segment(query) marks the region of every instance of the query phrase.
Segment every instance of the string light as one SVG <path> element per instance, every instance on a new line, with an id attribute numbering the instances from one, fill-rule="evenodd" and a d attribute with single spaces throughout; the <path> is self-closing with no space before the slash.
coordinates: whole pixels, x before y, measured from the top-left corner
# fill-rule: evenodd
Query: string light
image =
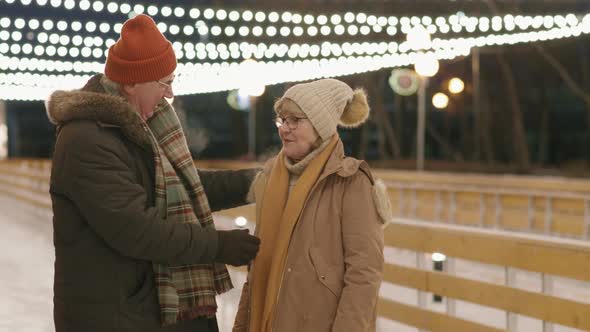
<path id="1" fill-rule="evenodd" d="M 196 8 L 191 8 L 189 12 L 189 16 L 193 19 L 195 19 L 199 17 L 200 15 L 200 10 Z"/>
<path id="2" fill-rule="evenodd" d="M 336 34 L 367 35 L 374 32 L 395 35 L 399 30 L 407 32 L 419 25 L 429 33 L 470 32 L 468 36 L 457 38 L 433 38 L 430 46 L 421 50 L 433 54 L 441 60 L 469 54 L 470 48 L 494 45 L 505 45 L 572 37 L 590 33 L 590 16 L 562 15 L 533 16 L 510 15 L 491 17 L 472 17 L 459 12 L 449 17 L 404 17 L 367 15 L 363 13 L 305 15 L 288 12 L 275 12 L 227 11 L 223 10 L 190 8 L 187 13 L 191 20 L 203 19 L 189 25 L 188 18 L 163 20 L 162 25 L 172 35 L 183 34 L 189 36 L 196 32 L 204 36 L 235 35 L 237 30 L 242 37 L 277 36 L 301 36 L 306 33 L 311 36 Z M 179 94 L 228 90 L 228 84 L 219 80 L 220 75 L 227 79 L 227 72 L 240 67 L 235 61 L 251 57 L 267 61 L 260 62 L 264 73 L 270 70 L 273 74 L 264 75 L 265 85 L 285 82 L 311 79 L 319 75 L 338 76 L 396 66 L 406 66 L 413 63 L 409 56 L 417 56 L 408 43 L 360 43 L 286 44 L 242 43 L 228 47 L 224 44 L 195 44 L 174 42 L 178 59 L 188 59 L 189 63 L 179 63 L 179 78 L 197 75 L 179 86 Z M 83 24 L 77 21 L 69 23 L 71 30 L 82 34 L 72 36 L 65 34 L 68 22 L 55 20 L 1 17 L 0 22 L 0 37 L 0 53 L 13 54 L 13 58 L 1 57 L 0 69 L 60 73 L 57 77 L 70 77 L 72 72 L 78 73 L 74 77 L 89 77 L 81 73 L 101 72 L 102 65 L 94 61 L 105 57 L 108 47 L 115 42 L 112 38 L 103 39 L 91 34 L 96 32 L 117 34 L 123 25 L 88 21 Z M 103 11 L 127 13 L 131 12 L 131 5 L 125 4 L 79 1 L 79 10 Z M 164 17 L 184 17 L 186 10 L 180 7 L 133 5 L 133 14 L 145 11 L 159 13 Z M 75 62 L 48 60 L 41 65 L 30 58 L 33 54 L 38 57 L 84 57 L 83 61 Z M 203 74 L 208 74 L 214 83 L 210 86 L 190 86 Z M 476 31 L 485 32 L 494 31 L 527 31 L 514 33 L 474 35 Z M 9 90 L 22 84 L 8 80 L 1 83 Z M 234 26 L 215 22 L 226 20 L 243 23 Z M 21 31 L 27 26 L 32 30 L 43 28 L 42 33 Z M 265 21 L 274 22 L 276 26 L 261 26 L 257 24 Z M 54 77 L 43 73 L 42 79 L 51 81 Z M 285 78 L 280 78 L 281 70 L 285 70 Z M 206 62 L 198 64 L 191 63 L 196 57 L 198 62 Z M 43 45 L 30 45 L 31 40 Z M 206 63 L 213 59 L 217 63 Z M 344 68 L 353 64 L 357 67 Z"/>
<path id="3" fill-rule="evenodd" d="M 502 44 L 508 44 L 569 37 L 587 33 L 590 20 L 589 15 L 575 28 L 557 28 L 545 31 L 525 33 L 481 36 L 477 37 L 445 39 L 436 38 L 432 40 L 430 49 L 441 49 L 481 47 Z M 347 55 L 361 55 L 366 54 L 371 55 L 375 53 L 384 54 L 383 44 L 390 53 L 398 52 L 405 53 L 412 49 L 409 42 L 404 42 L 399 45 L 395 43 L 366 43 L 347 43 L 339 44 L 323 43 L 320 52 L 322 56 L 337 56 L 343 53 Z M 86 47 L 98 46 L 108 48 L 114 43 L 114 39 L 109 38 L 106 43 L 99 37 L 89 37 L 83 38 L 77 35 L 70 38 L 66 35 L 40 33 L 36 36 L 39 43 L 48 43 L 55 45 L 69 46 L 70 41 L 74 46 L 80 46 L 83 40 Z M 282 53 L 270 51 L 257 52 L 257 57 L 270 59 L 284 55 L 291 49 L 296 48 L 288 54 L 295 58 L 294 54 L 305 54 L 305 56 L 314 56 L 315 52 L 299 52 L 297 44 L 293 44 Z M 247 58 L 256 53 L 254 49 L 249 49 L 240 53 L 242 58 Z M 20 40 L 23 36 L 17 31 L 13 31 L 12 38 Z M 7 31 L 0 31 L 0 39 L 7 40 Z M 203 34 L 208 33 L 206 26 L 201 26 L 199 30 Z M 246 26 L 240 33 L 246 34 L 250 32 Z M 234 58 L 240 57 L 235 51 L 230 55 Z M 201 59 L 207 59 L 207 55 L 196 55 Z M 220 32 L 220 27 L 214 29 L 216 34 Z M 184 54 L 179 53 L 177 58 L 182 59 Z M 258 45 L 264 45 L 266 49 L 270 47 L 262 42 Z M 291 33 L 284 29 L 282 34 Z M 177 25 L 172 32 L 177 33 Z M 268 27 L 267 34 L 272 30 Z M 354 46 L 352 52 L 350 44 Z M 71 55 L 72 51 L 67 53 Z"/>
<path id="4" fill-rule="evenodd" d="M 340 76 L 380 69 L 385 67 L 408 66 L 417 55 L 411 52 L 410 54 L 389 54 L 373 56 L 327 58 L 321 59 L 270 62 L 260 63 L 257 72 L 264 85 L 306 80 L 315 78 Z M 217 63 L 191 64 L 179 64 L 177 82 L 175 89 L 178 95 L 230 90 L 237 88 L 234 78 L 240 74 L 240 65 L 235 63 L 222 65 Z M 26 98 L 40 100 L 46 97 L 45 91 L 53 89 L 70 89 L 77 88 L 91 76 L 89 75 L 45 75 L 26 73 L 16 73 L 12 74 L 0 74 L 0 81 L 2 85 L 0 98 L 11 99 L 22 95 L 23 90 L 31 92 L 31 87 L 42 88 Z M 466 54 L 462 51 L 443 51 L 432 53 L 440 59 L 449 59 Z M 17 69 L 20 61 L 18 58 L 11 58 L 6 61 L 1 61 L 0 69 Z M 85 65 L 76 61 L 73 65 L 74 70 L 89 72 L 101 72 L 101 68 L 91 67 L 79 68 Z M 60 64 L 59 68 L 69 68 L 70 64 Z M 12 97 L 8 97 L 8 92 L 14 92 Z M 95 62 L 95 66 L 104 66 Z M 43 63 L 37 67 L 42 67 L 47 63 Z"/>
<path id="5" fill-rule="evenodd" d="M 449 33 L 451 29 L 457 32 L 467 31 L 471 34 L 475 33 L 477 28 L 482 32 L 487 32 L 490 28 L 489 23 L 500 25 L 492 29 L 497 32 L 502 29 L 502 22 L 520 22 L 521 27 L 525 28 L 546 27 L 544 26 L 554 27 L 553 17 L 546 17 L 536 16 L 535 18 L 518 16 L 514 18 L 508 16 L 504 18 L 496 17 L 491 19 L 485 18 L 461 17 L 454 15 L 449 18 L 453 26 L 447 25 L 442 17 L 438 17 L 433 24 L 412 26 L 410 18 L 404 17 L 400 20 L 402 32 L 408 34 L 417 29 L 423 30 L 432 35 L 438 33 L 444 34 Z M 352 24 L 346 26 L 339 24 L 332 28 L 328 25 L 323 25 L 319 31 L 324 37 L 333 34 L 341 35 L 345 33 L 354 36 L 360 33 L 365 36 L 373 32 L 380 33 L 384 32 L 391 36 L 398 34 L 398 29 L 392 25 L 380 26 L 384 23 L 398 23 L 397 19 L 388 20 L 384 17 L 377 18 L 374 16 L 370 16 L 376 23 L 372 25 L 365 25 L 359 26 Z M 279 30 L 285 27 L 280 35 L 286 37 L 293 35 L 297 37 L 306 34 L 312 38 L 318 35 L 318 28 L 314 26 L 297 26 L 293 27 L 285 26 L 274 27 Z M 97 22 L 89 21 L 84 26 L 87 32 L 93 33 L 97 30 L 97 26 L 102 33 L 119 33 L 122 23 L 117 23 L 112 26 L 106 22 Z M 67 30 L 67 21 L 54 22 L 50 19 L 45 19 L 42 24 L 43 30 L 48 31 L 55 29 L 62 32 Z M 8 17 L 0 18 L 0 27 L 7 28 L 12 25 L 19 29 L 24 28 L 24 19 L 16 19 L 13 23 Z M 564 28 L 570 25 L 562 25 L 583 21 L 588 15 L 579 18 L 572 14 L 564 17 L 559 15 L 555 17 L 561 17 L 560 23 Z M 213 36 L 225 35 L 231 37 L 235 35 L 235 30 L 240 27 L 231 27 L 234 29 L 224 29 Z M 79 21 L 72 21 L 69 27 L 74 31 L 79 31 L 83 28 Z M 266 37 L 276 37 L 276 30 L 266 27 Z M 36 29 L 40 26 L 38 20 L 34 19 L 29 22 L 30 29 Z M 257 32 L 243 34 L 242 36 L 264 37 L 257 27 Z M 195 33 L 195 28 L 182 29 L 185 35 L 189 36 Z M 157 24 L 162 32 L 168 31 L 162 27 L 168 26 L 165 21 L 161 21 Z M 162 8 L 164 15 L 171 15 L 173 10 L 169 7 Z M 430 22 L 432 18 L 423 16 L 419 23 Z M 195 25 L 197 29 L 201 25 L 208 25 L 200 19 Z M 198 34 L 205 35 L 209 33 L 208 29 L 203 28 Z M 327 17 L 319 15 L 319 22 L 328 21 Z M 292 21 L 293 14 L 288 13 L 287 17 Z M 239 16 L 237 10 L 229 13 L 230 18 L 233 12 Z M 551 24 L 542 25 L 543 19 Z M 226 14 L 224 10 L 216 13 L 223 13 L 221 17 Z M 213 16 L 214 10 L 210 9 L 209 13 Z M 259 16 L 263 15 L 262 11 L 258 12 Z M 461 22 L 465 23 L 465 27 L 459 24 Z M 250 30 L 256 28 L 245 26 Z M 273 15 L 268 15 L 269 20 Z M 532 24 L 536 21 L 536 25 Z"/>
<path id="6" fill-rule="evenodd" d="M 513 31 L 518 28 L 523 31 L 542 28 L 550 29 L 556 26 L 561 28 L 576 26 L 582 17 L 571 13 L 564 15 L 543 16 L 517 15 L 511 15 L 487 17 L 483 16 L 468 16 L 461 12 L 446 17 L 440 16 L 436 17 L 426 16 L 421 17 L 414 16 L 410 18 L 406 17 L 368 15 L 364 13 L 356 13 L 349 12 L 342 16 L 338 14 L 321 14 L 317 15 L 286 12 L 271 12 L 257 11 L 255 15 L 251 10 L 233 10 L 228 14 L 225 9 L 217 9 L 207 8 L 202 12 L 207 20 L 224 20 L 229 17 L 230 21 L 237 22 L 240 18 L 246 22 L 255 21 L 260 23 L 266 20 L 274 24 L 280 19 L 285 23 L 312 25 L 315 21 L 320 25 L 332 24 L 333 26 L 344 25 L 368 25 L 374 32 L 379 33 L 386 31 L 388 27 L 395 27 L 399 29 L 398 25 L 412 26 L 423 25 L 431 33 L 439 32 L 445 34 L 452 31 L 458 33 L 465 31 L 470 32 L 488 32 L 490 28 L 494 31 Z M 154 16 L 160 13 L 162 17 L 166 18 L 172 15 L 179 18 L 184 17 L 187 9 L 180 7 L 172 8 L 166 5 L 161 7 L 155 3 L 146 5 L 148 14 Z M 93 1 L 83 0 L 78 3 L 79 9 L 85 11 L 91 10 L 98 13 L 104 11 L 105 3 L 101 1 Z M 127 15 L 132 11 L 131 5 L 124 3 L 119 5 L 115 2 L 109 2 L 106 6 L 107 11 L 111 14 L 121 13 Z M 63 1 L 51 1 L 54 7 L 63 7 L 70 10 L 74 9 L 75 2 L 71 0 Z M 200 8 L 189 8 L 188 12 L 191 19 L 197 19 L 201 14 Z M 133 6 L 133 13 L 137 14 L 146 11 L 146 6 L 138 4 Z M 41 6 L 45 5 L 47 1 L 37 1 L 37 5 Z M 4 1 L 9 4 L 14 5 L 17 1 Z M 20 2 L 30 4 L 32 1 Z"/>
<path id="7" fill-rule="evenodd" d="M 293 68 L 296 64 L 299 69 L 308 69 L 311 63 L 316 67 L 323 68 L 320 72 L 324 73 L 328 72 L 333 76 L 345 75 L 351 71 L 360 72 L 379 69 L 384 67 L 405 66 L 412 64 L 418 53 L 408 53 L 406 54 L 388 54 L 373 56 L 365 56 L 355 57 L 345 56 L 337 58 L 303 61 L 280 61 L 263 63 L 264 69 L 261 69 L 261 73 L 273 73 L 279 77 L 282 72 L 274 71 L 278 68 L 292 72 L 284 79 L 276 77 L 267 77 L 265 82 L 277 83 L 310 79 L 319 74 L 313 74 L 313 71 L 307 71 L 307 76 L 291 73 L 298 70 Z M 568 37 L 582 33 L 590 33 L 590 19 L 585 19 L 585 25 L 580 25 L 578 31 L 568 31 L 568 29 L 555 29 L 541 33 L 536 32 L 511 35 L 488 36 L 484 38 L 463 39 L 464 48 L 450 49 L 441 49 L 432 53 L 439 59 L 447 59 L 459 56 L 464 56 L 469 53 L 469 49 L 466 45 L 479 45 L 486 42 L 490 42 L 498 45 L 537 40 L 545 40 Z M 195 65 L 191 64 L 179 64 L 179 77 L 201 76 L 205 72 L 213 76 L 210 68 L 217 68 L 214 74 L 223 76 L 223 70 L 212 64 Z M 187 80 L 184 86 L 179 90 L 185 94 L 192 93 L 227 90 L 234 87 L 222 87 L 221 83 L 209 87 L 201 86 L 191 88 L 192 80 Z M 8 61 L 1 61 L 8 64 L 7 68 L 18 68 L 19 58 L 13 58 Z M 15 84 L 14 80 L 7 76 L 4 81 L 11 86 Z M 345 64 L 354 64 L 359 67 L 355 69 L 346 69 Z M 90 72 L 100 72 L 100 68 L 84 68 Z M 102 64 L 93 63 L 98 67 Z M 245 49 L 249 45 L 243 45 Z M 230 63 L 229 68 L 233 68 Z M 433 43 L 437 42 L 436 38 Z"/>

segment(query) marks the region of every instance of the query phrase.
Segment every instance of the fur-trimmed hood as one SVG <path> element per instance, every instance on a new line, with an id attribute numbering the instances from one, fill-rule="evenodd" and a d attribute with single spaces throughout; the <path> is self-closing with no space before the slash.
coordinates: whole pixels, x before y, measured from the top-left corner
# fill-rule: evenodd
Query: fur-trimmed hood
<path id="1" fill-rule="evenodd" d="M 71 121 L 80 120 L 87 120 L 94 121 L 102 125 L 120 127 L 124 134 L 133 141 L 143 146 L 150 146 L 150 141 L 142 125 L 142 120 L 133 108 L 123 97 L 111 95 L 107 93 L 100 82 L 103 74 L 98 74 L 91 78 L 88 82 L 82 89 L 69 91 L 58 90 L 51 94 L 45 104 L 48 117 L 52 123 L 60 127 Z"/>

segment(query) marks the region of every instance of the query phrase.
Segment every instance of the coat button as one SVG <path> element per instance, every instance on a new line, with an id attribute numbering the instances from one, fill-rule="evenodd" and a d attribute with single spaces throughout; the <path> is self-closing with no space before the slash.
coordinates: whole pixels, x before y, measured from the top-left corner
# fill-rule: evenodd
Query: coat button
<path id="1" fill-rule="evenodd" d="M 323 274 L 320 278 L 323 280 L 327 279 L 326 278 Z"/>
<path id="2" fill-rule="evenodd" d="M 287 272 L 291 273 L 290 272 L 292 271 L 291 268 L 287 268 Z"/>

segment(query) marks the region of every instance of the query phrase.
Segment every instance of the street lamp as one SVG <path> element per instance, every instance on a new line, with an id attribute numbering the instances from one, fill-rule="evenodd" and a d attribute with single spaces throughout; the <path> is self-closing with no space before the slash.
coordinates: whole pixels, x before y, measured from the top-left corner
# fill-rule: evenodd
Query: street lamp
<path id="1" fill-rule="evenodd" d="M 242 97 L 248 96 L 251 97 L 260 97 L 265 91 L 265 86 L 263 85 L 257 85 L 253 84 L 253 85 L 244 86 L 239 89 L 238 91 L 238 95 Z"/>
<path id="2" fill-rule="evenodd" d="M 240 64 L 241 68 L 241 78 L 240 88 L 238 91 L 238 95 L 242 97 L 247 96 L 250 100 L 250 105 L 248 121 L 248 156 L 255 159 L 256 155 L 256 98 L 261 96 L 265 91 L 265 84 L 255 78 L 259 77 L 259 67 L 257 62 L 251 59 L 247 59 Z"/>
<path id="3" fill-rule="evenodd" d="M 426 102 L 426 90 L 429 77 L 435 76 L 439 69 L 439 62 L 433 54 L 429 53 L 426 53 L 419 55 L 415 63 L 415 70 L 421 78 L 421 83 L 418 92 L 418 108 L 417 131 L 417 170 L 421 172 L 424 168 L 424 156 L 425 134 L 426 108 L 425 110 Z"/>
<path id="4" fill-rule="evenodd" d="M 4 100 L 0 100 L 0 160 L 7 158 L 8 154 L 8 130 L 6 118 L 6 104 Z"/>
<path id="5" fill-rule="evenodd" d="M 265 89 L 264 85 L 244 89 L 242 88 L 238 90 L 238 96 L 244 98 L 248 98 L 249 102 L 248 127 L 248 157 L 255 159 L 256 155 L 256 100 L 264 93 Z"/>

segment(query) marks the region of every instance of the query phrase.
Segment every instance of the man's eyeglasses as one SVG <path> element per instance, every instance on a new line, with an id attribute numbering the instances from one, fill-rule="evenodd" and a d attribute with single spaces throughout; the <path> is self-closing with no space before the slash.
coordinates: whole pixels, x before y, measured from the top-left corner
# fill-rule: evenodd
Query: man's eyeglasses
<path id="1" fill-rule="evenodd" d="M 165 88 L 168 89 L 172 90 L 173 79 L 171 80 L 167 81 L 169 82 L 164 82 L 159 80 L 155 81 Z"/>
<path id="2" fill-rule="evenodd" d="M 290 130 L 295 130 L 298 126 L 300 120 L 307 119 L 306 117 L 301 117 L 291 116 L 283 117 L 277 116 L 275 120 L 275 124 L 277 128 L 281 128 L 285 123 Z"/>

